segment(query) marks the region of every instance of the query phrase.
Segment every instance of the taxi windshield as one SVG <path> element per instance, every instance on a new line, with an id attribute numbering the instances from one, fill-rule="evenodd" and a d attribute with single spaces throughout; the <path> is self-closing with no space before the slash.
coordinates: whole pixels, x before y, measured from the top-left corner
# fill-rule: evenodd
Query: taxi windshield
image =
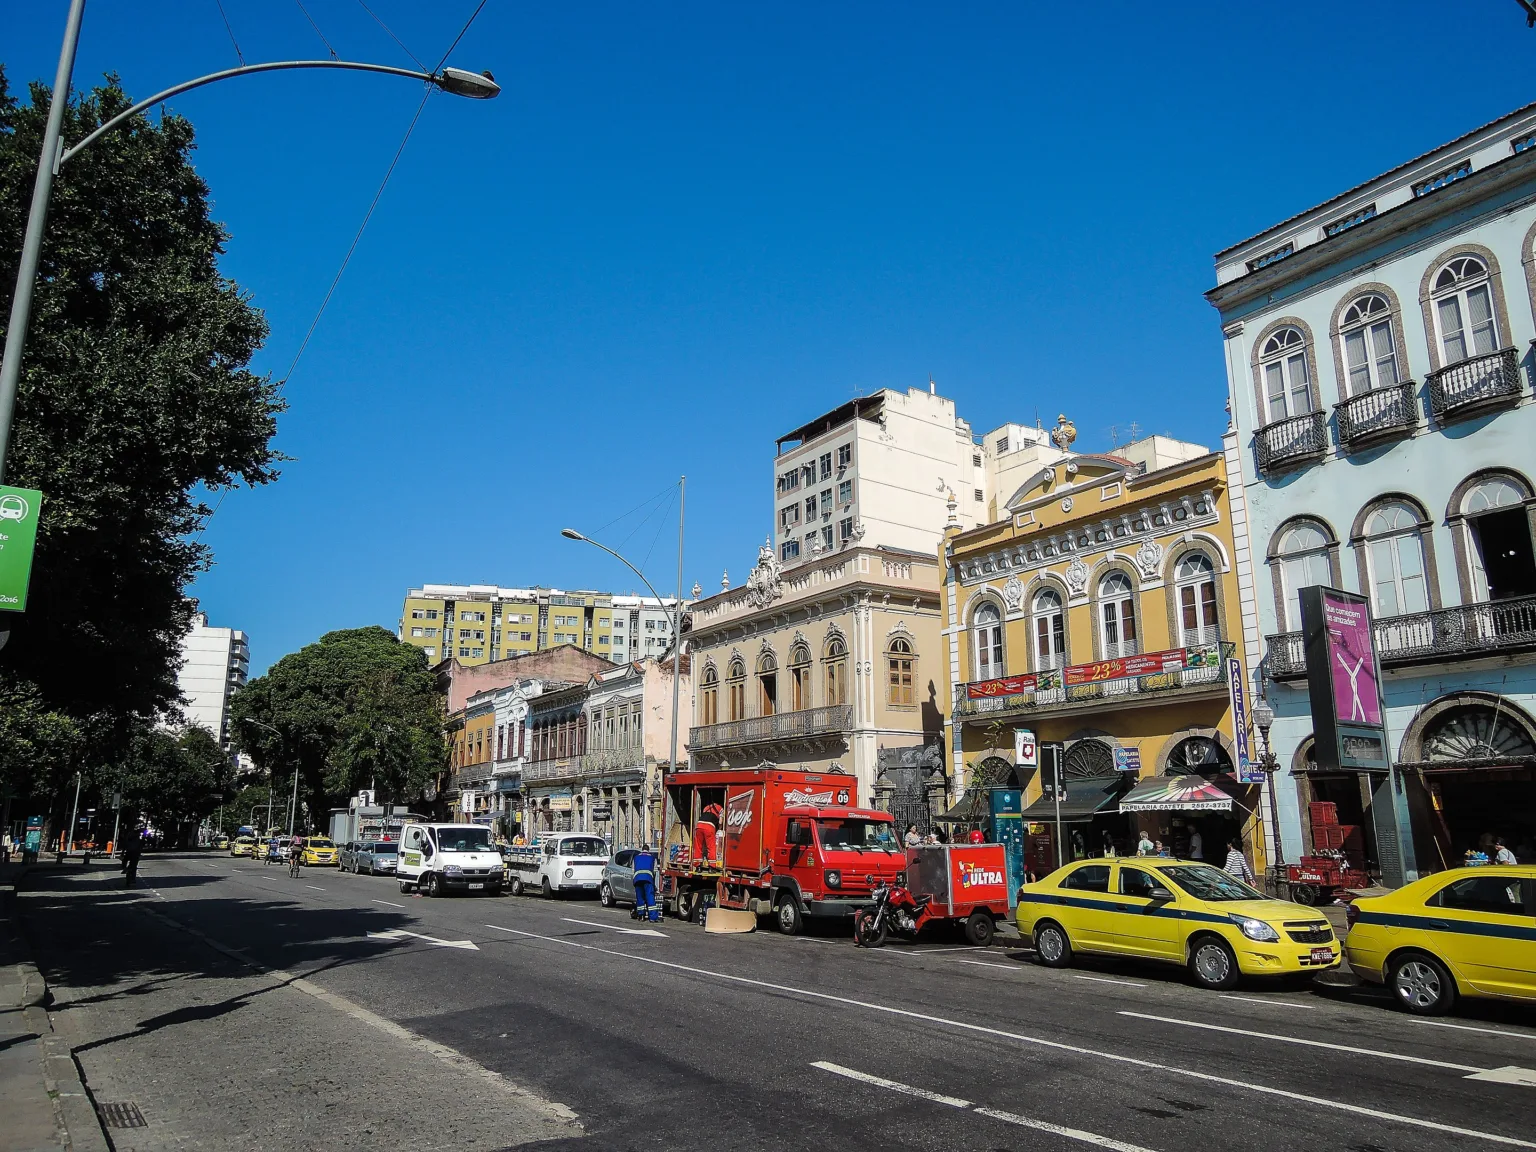
<path id="1" fill-rule="evenodd" d="M 324 849 L 330 849 L 334 847 L 333 842 L 326 838 L 322 837 L 311 837 L 306 842 L 307 846 L 311 848 Z"/>
<path id="2" fill-rule="evenodd" d="M 822 848 L 844 850 L 871 850 L 894 851 L 899 848 L 894 831 L 894 826 L 891 822 L 854 818 L 844 819 L 822 819 L 817 821 L 818 834 Z"/>
<path id="3" fill-rule="evenodd" d="M 1166 866 L 1160 869 L 1161 873 L 1186 893 L 1198 899 L 1214 902 L 1267 899 L 1264 895 L 1237 878 L 1210 865 L 1192 864 L 1190 865 Z"/>

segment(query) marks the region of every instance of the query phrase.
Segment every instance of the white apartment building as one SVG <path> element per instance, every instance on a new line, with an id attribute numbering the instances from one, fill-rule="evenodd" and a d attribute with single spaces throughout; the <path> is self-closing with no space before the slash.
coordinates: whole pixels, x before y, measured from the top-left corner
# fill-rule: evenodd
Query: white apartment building
<path id="1" fill-rule="evenodd" d="M 228 747 L 228 705 L 231 694 L 247 682 L 249 663 L 249 653 L 246 633 L 237 629 L 208 626 L 207 614 L 199 612 L 194 616 L 192 626 L 180 645 L 182 661 L 178 676 L 178 690 L 183 700 L 183 712 L 188 725 L 200 725 L 215 736 L 222 746 Z"/>
<path id="2" fill-rule="evenodd" d="M 675 598 L 657 598 L 653 596 L 614 595 L 612 599 L 611 658 L 616 663 L 627 663 L 661 656 L 670 649 Z M 684 599 L 681 610 L 687 612 L 692 603 Z"/>

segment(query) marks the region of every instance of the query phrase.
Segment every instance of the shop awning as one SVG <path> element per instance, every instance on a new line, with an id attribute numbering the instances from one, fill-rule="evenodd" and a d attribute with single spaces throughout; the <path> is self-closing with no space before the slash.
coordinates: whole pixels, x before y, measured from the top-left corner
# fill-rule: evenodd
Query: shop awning
<path id="1" fill-rule="evenodd" d="M 1120 799 L 1119 811 L 1123 813 L 1149 811 L 1230 811 L 1234 805 L 1231 795 L 1216 785 L 1192 775 L 1151 778 L 1139 784 Z"/>
<path id="2" fill-rule="evenodd" d="M 1062 822 L 1084 822 L 1111 807 L 1124 784 L 1125 774 L 1066 780 L 1066 795 L 1061 802 L 1060 813 Z M 1056 818 L 1056 802 L 1048 796 L 1043 796 L 1024 810 L 1023 817 L 1026 822 L 1053 822 Z"/>

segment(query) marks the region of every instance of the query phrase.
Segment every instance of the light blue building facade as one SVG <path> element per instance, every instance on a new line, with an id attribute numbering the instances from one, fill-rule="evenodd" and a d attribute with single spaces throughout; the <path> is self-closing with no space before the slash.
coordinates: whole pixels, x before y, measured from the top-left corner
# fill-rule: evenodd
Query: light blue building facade
<path id="1" fill-rule="evenodd" d="M 1390 885 L 1455 864 L 1496 834 L 1526 863 L 1536 851 L 1536 488 L 1536 104 L 1491 123 L 1217 255 L 1217 286 L 1206 294 L 1221 316 L 1230 397 L 1229 476 L 1246 535 L 1243 621 L 1248 651 L 1265 653 L 1252 679 L 1276 712 L 1270 744 L 1280 763 L 1271 795 L 1286 861 L 1327 848 L 1363 857 Z M 1382 672 L 1392 774 L 1328 771 L 1316 767 L 1297 591 L 1322 583 L 1369 596 Z M 1334 803 L 1341 832 L 1329 831 L 1321 801 Z"/>

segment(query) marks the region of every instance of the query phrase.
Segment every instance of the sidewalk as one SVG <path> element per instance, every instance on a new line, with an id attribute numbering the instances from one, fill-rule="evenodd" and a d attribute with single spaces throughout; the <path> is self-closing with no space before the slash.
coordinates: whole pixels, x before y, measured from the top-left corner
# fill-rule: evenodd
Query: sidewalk
<path id="1" fill-rule="evenodd" d="M 0 1143 L 7 1152 L 56 1152 L 60 1149 L 107 1152 L 107 1144 L 67 1043 L 55 1032 L 45 1006 L 47 987 L 19 931 L 16 886 L 25 872 L 20 864 L 0 865 L 0 1101 L 4 1102 L 5 1131 Z"/>

